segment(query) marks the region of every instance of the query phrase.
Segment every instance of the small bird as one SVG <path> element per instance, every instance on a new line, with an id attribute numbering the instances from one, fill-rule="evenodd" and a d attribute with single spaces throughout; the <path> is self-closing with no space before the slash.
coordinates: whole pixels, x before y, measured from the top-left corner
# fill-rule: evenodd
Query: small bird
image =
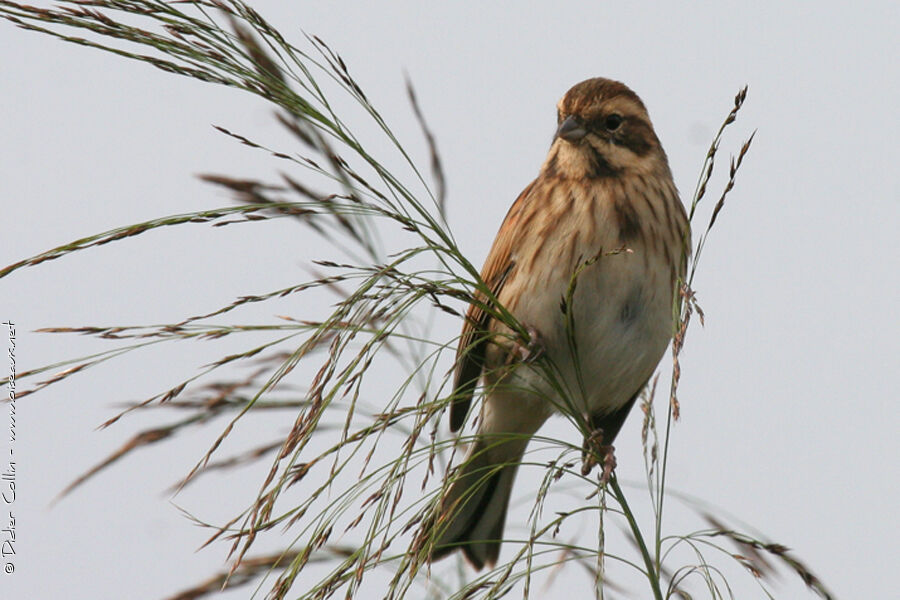
<path id="1" fill-rule="evenodd" d="M 483 381 L 485 393 L 477 429 L 464 462 L 457 469 L 434 514 L 423 526 L 432 561 L 459 550 L 476 570 L 497 563 L 514 476 L 530 439 L 553 413 L 567 411 L 583 418 L 591 432 L 584 447 L 604 453 L 604 479 L 615 465 L 611 444 L 662 356 L 674 332 L 679 283 L 683 280 L 690 248 L 690 227 L 665 155 L 641 99 L 623 83 L 595 77 L 573 86 L 558 103 L 557 130 L 538 177 L 519 195 L 503 221 L 480 275 L 494 297 L 481 293 L 469 307 L 458 346 L 453 400 L 450 409 L 450 429 L 455 432 L 464 425 L 478 381 Z M 498 305 L 515 317 L 528 336 L 513 331 L 498 320 Z"/>

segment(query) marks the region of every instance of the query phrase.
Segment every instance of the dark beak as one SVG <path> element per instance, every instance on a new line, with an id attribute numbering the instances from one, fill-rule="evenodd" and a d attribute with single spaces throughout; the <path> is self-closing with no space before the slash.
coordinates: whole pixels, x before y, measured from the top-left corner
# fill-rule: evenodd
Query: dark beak
<path id="1" fill-rule="evenodd" d="M 566 118 L 560 125 L 555 135 L 571 143 L 577 143 L 583 139 L 587 132 L 581 119 L 577 116 L 571 115 Z"/>

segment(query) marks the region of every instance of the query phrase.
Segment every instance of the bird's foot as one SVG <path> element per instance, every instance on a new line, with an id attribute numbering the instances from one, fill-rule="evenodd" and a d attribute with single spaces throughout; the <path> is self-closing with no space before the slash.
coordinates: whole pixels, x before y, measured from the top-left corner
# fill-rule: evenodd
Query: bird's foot
<path id="1" fill-rule="evenodd" d="M 605 485 L 609 480 L 613 471 L 616 466 L 616 461 L 614 451 L 614 446 L 603 444 L 603 429 L 595 429 L 584 441 L 582 456 L 582 475 L 587 476 L 591 471 L 595 465 L 602 464 L 602 470 L 600 480 L 601 485 Z"/>
<path id="2" fill-rule="evenodd" d="M 515 341 L 510 355 L 511 360 L 516 360 L 523 363 L 530 363 L 539 359 L 545 352 L 545 348 L 542 337 L 538 330 L 532 326 L 527 324 L 523 324 L 526 333 L 528 337 L 523 343 L 519 341 Z"/>

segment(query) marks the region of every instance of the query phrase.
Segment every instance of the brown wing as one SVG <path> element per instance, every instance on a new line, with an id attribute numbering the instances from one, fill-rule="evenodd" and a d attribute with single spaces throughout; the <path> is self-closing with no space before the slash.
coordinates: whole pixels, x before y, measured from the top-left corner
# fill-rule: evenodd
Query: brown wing
<path id="1" fill-rule="evenodd" d="M 475 295 L 478 301 L 469 306 L 461 334 L 457 353 L 454 386 L 454 395 L 450 409 L 450 429 L 455 432 L 462 427 L 471 405 L 473 394 L 484 367 L 484 360 L 492 317 L 490 311 L 484 311 L 485 295 L 480 293 Z M 499 231 L 481 272 L 481 278 L 492 291 L 493 297 L 497 298 L 515 266 L 512 256 L 512 252 L 517 235 L 517 224 L 530 195 L 538 180 L 535 180 L 520 194 L 509 210 Z"/>

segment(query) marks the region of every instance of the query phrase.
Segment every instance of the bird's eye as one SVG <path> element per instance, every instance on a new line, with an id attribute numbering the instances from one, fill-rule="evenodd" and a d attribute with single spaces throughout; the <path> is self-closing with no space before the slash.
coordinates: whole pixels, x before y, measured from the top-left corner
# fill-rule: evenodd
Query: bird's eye
<path id="1" fill-rule="evenodd" d="M 607 130 L 612 131 L 616 130 L 620 126 L 623 121 L 623 116 L 614 113 L 607 116 L 604 122 L 604 124 Z"/>

